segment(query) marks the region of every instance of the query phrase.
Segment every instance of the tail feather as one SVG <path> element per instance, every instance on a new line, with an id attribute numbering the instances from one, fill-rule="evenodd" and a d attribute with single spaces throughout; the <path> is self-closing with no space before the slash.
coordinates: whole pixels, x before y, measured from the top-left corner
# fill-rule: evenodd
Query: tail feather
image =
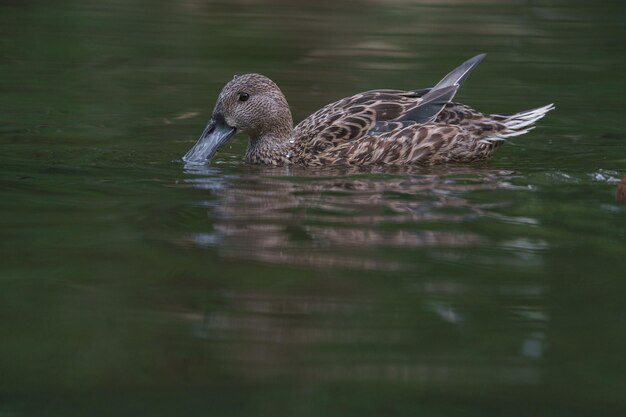
<path id="1" fill-rule="evenodd" d="M 534 128 L 534 123 L 544 117 L 547 113 L 555 108 L 554 104 L 550 104 L 545 106 L 507 116 L 501 115 L 494 115 L 494 118 L 504 125 L 505 128 L 494 135 L 481 139 L 480 143 L 485 143 L 489 144 L 495 142 L 504 141 L 509 138 L 525 134 Z"/>

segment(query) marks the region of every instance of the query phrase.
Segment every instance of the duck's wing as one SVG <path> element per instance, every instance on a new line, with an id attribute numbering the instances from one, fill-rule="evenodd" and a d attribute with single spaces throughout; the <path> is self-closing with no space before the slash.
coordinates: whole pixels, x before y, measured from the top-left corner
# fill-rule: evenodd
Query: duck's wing
<path id="1" fill-rule="evenodd" d="M 461 86 L 465 81 L 469 75 L 475 68 L 487 55 L 483 53 L 475 56 L 469 59 L 460 65 L 449 73 L 437 83 L 433 89 L 437 89 L 453 85 Z"/>
<path id="2" fill-rule="evenodd" d="M 486 56 L 484 53 L 473 57 L 464 62 L 445 76 L 432 88 L 427 88 L 415 91 L 420 97 L 433 90 L 434 90 L 455 85 L 461 87 L 469 75 Z"/>
<path id="3" fill-rule="evenodd" d="M 383 89 L 369 91 L 345 98 L 325 106 L 302 121 L 295 128 L 302 136 L 314 136 L 329 132 L 335 132 L 343 125 L 349 126 L 354 124 L 367 131 L 375 121 L 390 121 L 398 119 L 404 114 L 410 111 L 421 101 L 420 97 L 424 95 L 423 91 L 419 92 Z M 359 132 L 347 128 L 345 134 L 347 139 Z"/>
<path id="4" fill-rule="evenodd" d="M 433 123 L 411 125 L 382 134 L 366 136 L 358 140 L 343 143 L 311 159 L 310 163 L 322 165 L 335 164 L 375 164 L 442 163 L 467 163 L 486 159 L 491 155 L 509 138 L 525 134 L 534 128 L 534 124 L 556 107 L 552 104 L 508 115 L 486 115 L 462 104 L 449 103 Z"/>
<path id="5" fill-rule="evenodd" d="M 308 142 L 306 146 L 309 150 L 321 151 L 340 144 L 369 136 L 376 136 L 417 124 L 424 124 L 434 121 L 445 107 L 452 100 L 458 89 L 470 73 L 486 55 L 481 54 L 465 62 L 448 74 L 432 88 L 412 91 L 390 90 L 375 90 L 362 93 L 331 103 L 305 119 L 294 128 L 295 137 Z"/>
<path id="6" fill-rule="evenodd" d="M 412 91 L 390 90 L 375 90 L 362 93 L 331 103 L 305 119 L 294 128 L 294 136 L 307 143 L 306 147 L 311 151 L 319 152 L 342 143 L 353 141 L 367 136 L 378 135 L 411 125 L 428 123 L 434 120 L 442 109 L 452 98 L 459 86 L 447 86 L 442 88 Z"/>

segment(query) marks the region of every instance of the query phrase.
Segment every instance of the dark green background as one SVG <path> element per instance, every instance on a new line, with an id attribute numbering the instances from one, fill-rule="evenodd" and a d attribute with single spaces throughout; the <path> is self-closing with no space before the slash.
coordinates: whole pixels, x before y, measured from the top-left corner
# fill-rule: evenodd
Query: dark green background
<path id="1" fill-rule="evenodd" d="M 626 11 L 623 1 L 266 1 L 0 1 L 0 416 L 192 416 L 623 416 L 626 412 L 626 206 L 615 202 L 615 188 L 626 171 L 625 105 Z M 248 166 L 241 161 L 247 140 L 239 136 L 208 168 L 190 169 L 177 162 L 202 131 L 221 86 L 236 73 L 261 72 L 278 82 L 288 99 L 297 121 L 330 101 L 372 88 L 419 88 L 431 86 L 462 61 L 482 51 L 489 54 L 456 98 L 486 112 L 510 113 L 554 102 L 556 107 L 531 134 L 511 140 L 489 163 L 471 167 L 333 170 L 277 169 Z"/>

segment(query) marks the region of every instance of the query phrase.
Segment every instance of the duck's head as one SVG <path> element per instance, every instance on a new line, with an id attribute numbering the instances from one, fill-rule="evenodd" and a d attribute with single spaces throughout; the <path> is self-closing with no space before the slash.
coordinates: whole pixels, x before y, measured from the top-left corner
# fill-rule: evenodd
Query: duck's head
<path id="1" fill-rule="evenodd" d="M 261 140 L 265 138 L 276 139 L 288 136 L 292 128 L 292 118 L 287 101 L 277 85 L 267 77 L 257 74 L 246 74 L 235 77 L 224 87 L 219 96 L 212 116 L 197 142 L 182 159 L 188 163 L 207 163 L 213 156 L 217 150 L 232 138 L 236 133 L 241 132 L 247 134 L 251 141 Z"/>

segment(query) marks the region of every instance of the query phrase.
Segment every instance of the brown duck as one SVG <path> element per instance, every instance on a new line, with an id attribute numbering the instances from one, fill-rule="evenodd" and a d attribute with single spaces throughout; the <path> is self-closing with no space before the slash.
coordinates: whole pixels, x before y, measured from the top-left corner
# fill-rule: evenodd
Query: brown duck
<path id="1" fill-rule="evenodd" d="M 373 90 L 342 99 L 324 107 L 302 121 L 294 128 L 290 109 L 285 97 L 277 85 L 267 77 L 257 74 L 236 75 L 223 89 L 219 96 L 212 116 L 198 141 L 182 159 L 188 164 L 206 164 L 218 150 L 239 131 L 250 137 L 245 159 L 251 163 L 278 165 L 296 164 L 317 166 L 326 165 L 355 165 L 378 164 L 397 165 L 414 164 L 462 163 L 484 160 L 492 155 L 506 139 L 526 133 L 532 129 L 534 123 L 554 108 L 553 104 L 510 115 L 484 114 L 465 105 L 451 101 L 469 74 L 486 55 L 482 54 L 467 61 L 451 72 L 432 88 L 411 91 L 391 90 Z"/>

